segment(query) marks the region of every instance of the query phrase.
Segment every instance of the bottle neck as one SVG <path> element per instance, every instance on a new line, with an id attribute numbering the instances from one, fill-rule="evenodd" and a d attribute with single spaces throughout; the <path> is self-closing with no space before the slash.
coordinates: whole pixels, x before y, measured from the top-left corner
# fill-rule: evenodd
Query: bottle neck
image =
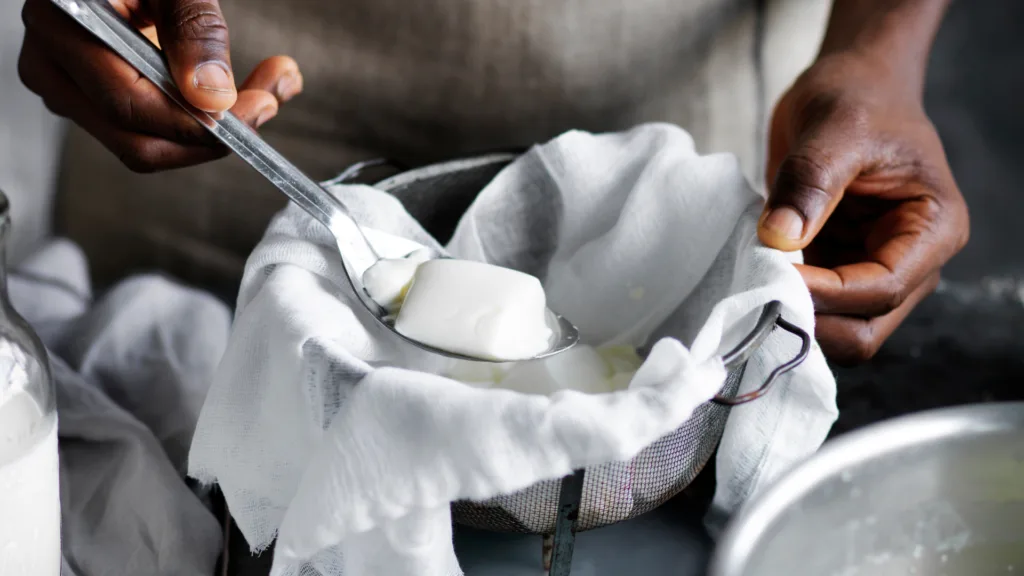
<path id="1" fill-rule="evenodd" d="M 9 211 L 4 207 L 0 212 L 0 300 L 5 305 L 2 306 L 3 312 L 6 315 L 9 304 L 8 289 L 7 257 L 8 238 L 11 225 L 11 221 Z"/>

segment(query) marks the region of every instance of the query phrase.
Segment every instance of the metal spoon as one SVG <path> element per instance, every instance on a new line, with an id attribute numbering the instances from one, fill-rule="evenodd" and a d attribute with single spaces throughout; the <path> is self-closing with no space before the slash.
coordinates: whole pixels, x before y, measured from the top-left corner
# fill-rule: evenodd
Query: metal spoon
<path id="1" fill-rule="evenodd" d="M 363 285 L 362 274 L 371 266 L 381 259 L 347 209 L 339 200 L 305 175 L 268 144 L 253 130 L 229 112 L 215 118 L 188 105 L 177 89 L 160 51 L 110 7 L 106 0 L 52 0 L 54 4 L 130 64 L 191 115 L 211 133 L 272 183 L 292 201 L 328 228 L 336 239 L 348 282 L 360 301 L 379 323 L 399 337 L 422 349 L 448 357 L 485 362 L 498 362 L 527 359 L 514 358 L 499 360 L 467 356 L 436 348 L 408 338 L 397 332 L 385 309 L 370 298 Z M 564 318 L 548 309 L 548 321 L 553 333 L 548 349 L 533 358 L 542 358 L 562 352 L 573 346 L 579 339 L 578 329 Z"/>

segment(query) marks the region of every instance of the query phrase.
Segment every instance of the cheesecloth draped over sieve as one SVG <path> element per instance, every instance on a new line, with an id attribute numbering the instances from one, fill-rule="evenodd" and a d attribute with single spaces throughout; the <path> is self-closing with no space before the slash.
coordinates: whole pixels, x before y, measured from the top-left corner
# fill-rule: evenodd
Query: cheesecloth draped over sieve
<path id="1" fill-rule="evenodd" d="M 247 264 L 231 339 L 204 408 L 192 448 L 190 472 L 202 481 L 220 483 L 233 516 L 253 549 L 263 549 L 277 537 L 273 573 L 285 574 L 406 575 L 461 574 L 450 539 L 450 502 L 511 494 L 581 467 L 625 461 L 678 427 L 723 386 L 727 374 L 719 356 L 748 331 L 766 302 L 780 300 L 787 319 L 813 332 L 813 309 L 805 287 L 785 255 L 759 246 L 754 229 L 762 200 L 745 182 L 732 156 L 699 156 L 686 132 L 667 125 L 646 125 L 622 134 L 599 135 L 571 132 L 524 155 L 496 177 L 468 210 L 447 247 L 454 256 L 512 267 L 540 277 L 552 307 L 574 321 L 589 344 L 642 346 L 650 352 L 626 391 L 600 396 L 564 391 L 549 397 L 470 387 L 441 376 L 449 361 L 415 350 L 376 326 L 346 291 L 338 256 L 328 233 L 292 206 L 276 218 Z M 718 458 L 716 507 L 728 511 L 821 443 L 835 416 L 835 383 L 816 347 L 802 366 L 784 377 L 770 398 L 735 410 L 727 422 Z M 368 187 L 342 186 L 335 189 L 386 257 L 409 253 L 410 241 L 429 246 L 436 244 L 393 197 Z M 760 384 L 767 372 L 793 355 L 793 341 L 772 335 L 750 361 L 739 391 Z M 612 500 L 637 493 L 613 489 Z"/>

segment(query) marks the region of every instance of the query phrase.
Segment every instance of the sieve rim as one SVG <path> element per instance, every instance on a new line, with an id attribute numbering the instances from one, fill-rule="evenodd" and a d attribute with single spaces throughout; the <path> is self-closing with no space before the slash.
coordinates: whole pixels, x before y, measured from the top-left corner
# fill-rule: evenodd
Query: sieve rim
<path id="1" fill-rule="evenodd" d="M 808 356 L 811 345 L 811 337 L 806 331 L 782 317 L 782 304 L 778 301 L 771 301 L 765 305 L 754 327 L 734 348 L 721 356 L 727 372 L 742 370 L 749 359 L 760 347 L 777 326 L 800 339 L 801 345 L 799 352 L 791 359 L 777 366 L 755 390 L 738 396 L 727 397 L 719 393 L 710 400 L 714 403 L 725 406 L 736 406 L 753 401 L 765 395 L 780 376 L 800 365 Z M 500 165 L 502 169 L 529 149 L 520 147 L 481 153 L 462 158 L 434 163 L 410 169 L 403 163 L 387 158 L 375 158 L 352 164 L 332 179 L 325 181 L 322 185 L 329 186 L 344 184 L 357 178 L 367 169 L 385 167 L 399 172 L 376 182 L 371 186 L 385 192 L 392 193 L 425 180 L 484 167 Z"/>

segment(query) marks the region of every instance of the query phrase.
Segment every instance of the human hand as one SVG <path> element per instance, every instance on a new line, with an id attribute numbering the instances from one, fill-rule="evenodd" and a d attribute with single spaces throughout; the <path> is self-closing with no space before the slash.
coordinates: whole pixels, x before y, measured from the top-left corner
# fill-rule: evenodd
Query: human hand
<path id="1" fill-rule="evenodd" d="M 40 96 L 51 111 L 76 122 L 116 155 L 130 169 L 140 172 L 151 172 L 202 163 L 229 153 L 194 119 L 126 62 L 101 44 L 47 0 L 26 0 L 22 15 L 27 30 L 17 68 L 24 85 Z M 172 75 L 184 98 L 196 108 L 215 115 L 229 110 L 255 129 L 277 114 L 278 106 L 301 91 L 303 81 L 297 65 L 291 58 L 280 56 L 263 61 L 237 90 L 230 64 L 227 26 L 216 0 L 110 0 L 111 6 L 165 52 Z"/>
<path id="2" fill-rule="evenodd" d="M 797 266 L 812 295 L 816 313 L 816 335 L 826 355 L 839 364 L 869 360 L 907 315 L 938 284 L 940 268 L 965 245 L 969 234 L 968 210 L 952 175 L 937 132 L 925 114 L 919 92 L 886 71 L 887 67 L 862 55 L 836 53 L 825 56 L 800 77 L 776 107 L 772 122 L 767 170 L 770 194 L 758 233 L 764 244 L 785 251 L 804 249 L 804 265 Z"/>

